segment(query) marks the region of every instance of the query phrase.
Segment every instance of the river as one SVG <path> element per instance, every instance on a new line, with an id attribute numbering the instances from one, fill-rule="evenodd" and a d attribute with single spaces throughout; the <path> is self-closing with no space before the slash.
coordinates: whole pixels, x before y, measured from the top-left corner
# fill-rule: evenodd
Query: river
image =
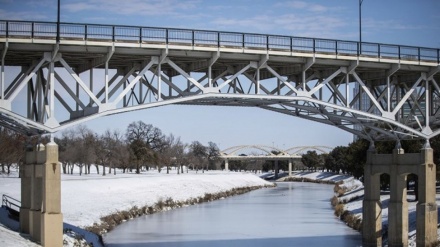
<path id="1" fill-rule="evenodd" d="M 348 227 L 334 216 L 329 200 L 332 195 L 332 185 L 294 182 L 288 183 L 278 183 L 278 187 L 257 190 L 246 194 L 225 199 L 141 217 L 122 224 L 106 235 L 104 239 L 106 246 L 117 247 L 123 246 L 132 247 L 148 246 L 155 247 L 229 247 L 233 246 L 246 247 L 302 246 L 313 247 L 331 246 L 346 247 L 361 246 L 361 235 Z"/>

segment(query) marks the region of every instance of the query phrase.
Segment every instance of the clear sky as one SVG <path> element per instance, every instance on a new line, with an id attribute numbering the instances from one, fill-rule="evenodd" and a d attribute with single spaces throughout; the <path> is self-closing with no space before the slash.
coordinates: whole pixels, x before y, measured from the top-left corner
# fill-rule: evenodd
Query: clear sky
<path id="1" fill-rule="evenodd" d="M 359 0 L 309 0 L 305 1 L 287 0 L 275 1 L 271 0 L 134 0 L 61 0 L 61 22 L 71 22 L 167 27 L 275 34 L 349 40 L 359 40 Z M 197 139 L 206 145 L 209 140 L 217 143 L 221 149 L 236 145 L 251 144 L 275 145 L 279 148 L 304 145 L 325 145 L 329 146 L 346 145 L 352 141 L 352 135 L 335 128 L 289 116 L 254 108 L 193 106 L 167 106 L 93 120 L 84 124 L 99 133 L 107 129 L 119 129 L 123 131 L 130 122 L 140 120 L 157 126 L 166 134 L 172 133 L 188 143 Z M 368 42 L 387 43 L 440 48 L 440 0 L 364 0 L 362 6 L 362 40 Z M 23 20 L 56 21 L 57 13 L 57 0 L 0 0 L 0 19 Z"/>

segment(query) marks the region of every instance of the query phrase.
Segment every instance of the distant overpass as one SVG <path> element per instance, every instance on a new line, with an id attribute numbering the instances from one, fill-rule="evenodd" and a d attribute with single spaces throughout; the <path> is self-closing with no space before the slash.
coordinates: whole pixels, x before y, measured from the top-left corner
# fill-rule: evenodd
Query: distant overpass
<path id="1" fill-rule="evenodd" d="M 333 148 L 325 146 L 298 146 L 292 147 L 284 150 L 276 147 L 263 145 L 241 145 L 237 146 L 231 147 L 221 151 L 220 159 L 225 160 L 225 170 L 229 170 L 229 166 L 228 161 L 231 160 L 275 160 L 275 171 L 277 176 L 277 170 L 279 160 L 288 160 L 289 176 L 291 175 L 292 171 L 292 160 L 297 159 L 301 159 L 303 152 L 310 150 L 314 150 L 323 153 L 328 153 L 328 150 L 332 150 Z M 249 152 L 246 154 L 243 152 Z M 257 154 L 258 151 L 261 154 Z"/>

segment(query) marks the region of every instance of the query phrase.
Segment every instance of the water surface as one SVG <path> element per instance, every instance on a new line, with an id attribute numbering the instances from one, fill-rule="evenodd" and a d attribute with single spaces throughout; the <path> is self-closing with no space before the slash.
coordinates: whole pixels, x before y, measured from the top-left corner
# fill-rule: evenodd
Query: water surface
<path id="1" fill-rule="evenodd" d="M 334 217 L 329 201 L 332 194 L 332 185 L 294 182 L 290 183 L 279 183 L 277 187 L 253 191 L 246 194 L 225 199 L 141 217 L 120 225 L 104 237 L 106 246 L 117 247 L 123 246 L 134 247 L 146 246 L 157 247 L 200 247 L 204 246 L 221 247 L 239 246 L 243 247 L 272 246 L 304 246 L 311 247 L 334 246 L 361 246 L 361 235 Z"/>

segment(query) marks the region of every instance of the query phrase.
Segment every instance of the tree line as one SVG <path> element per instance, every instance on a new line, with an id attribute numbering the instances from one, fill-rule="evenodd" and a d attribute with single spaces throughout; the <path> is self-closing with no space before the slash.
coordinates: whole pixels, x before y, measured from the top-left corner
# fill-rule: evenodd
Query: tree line
<path id="1" fill-rule="evenodd" d="M 137 121 L 129 124 L 125 132 L 117 130 L 107 130 L 99 135 L 83 125 L 64 131 L 55 140 L 59 148 L 59 159 L 64 174 L 73 174 L 75 166 L 79 169 L 79 174 L 90 174 L 92 169 L 96 169 L 96 173 L 104 175 L 111 173 L 116 174 L 117 169 L 121 169 L 123 173 L 130 172 L 140 173 L 144 170 L 156 169 L 160 172 L 165 169 L 168 174 L 173 166 L 178 173 L 183 173 L 186 166 L 186 172 L 190 169 L 201 171 L 220 168 L 220 151 L 217 145 L 210 141 L 207 146 L 196 140 L 189 144 L 182 142 L 180 138 L 173 135 L 165 135 L 159 128 L 141 121 Z M 10 173 L 11 166 L 24 164 L 25 146 L 34 146 L 38 143 L 45 144 L 49 141 L 47 137 L 40 138 L 36 137 L 30 138 L 5 128 L 0 128 L 0 164 L 2 173 Z"/>
<path id="2" fill-rule="evenodd" d="M 93 166 L 98 174 L 105 175 L 109 173 L 115 174 L 118 168 L 124 173 L 129 172 L 139 173 L 144 170 L 156 169 L 160 173 L 164 168 L 168 174 L 171 168 L 175 169 L 177 173 L 183 173 L 185 168 L 203 172 L 210 169 L 224 169 L 224 163 L 219 159 L 220 151 L 216 143 L 210 142 L 206 146 L 196 140 L 189 144 L 182 142 L 180 138 L 172 134 L 166 135 L 157 127 L 140 121 L 136 121 L 129 124 L 124 133 L 118 130 L 108 130 L 101 134 L 97 134 L 85 126 L 81 125 L 63 132 L 55 140 L 59 147 L 59 160 L 64 174 L 72 174 L 77 166 L 80 175 L 90 173 Z M 293 165 L 295 169 L 319 170 L 352 175 L 356 178 L 362 177 L 370 142 L 361 139 L 351 143 L 347 146 L 338 146 L 327 154 L 319 154 L 315 151 L 309 151 L 302 155 L 301 162 L 294 161 Z M 24 163 L 25 151 L 27 146 L 31 147 L 39 143 L 45 144 L 49 141 L 47 137 L 27 137 L 8 129 L 0 127 L 0 172 L 9 174 L 12 166 L 18 166 Z M 270 171 L 275 169 L 275 161 L 249 160 L 230 160 L 229 169 L 235 171 Z M 425 143 L 421 140 L 402 140 L 401 147 L 408 153 L 419 152 Z M 395 141 L 375 142 L 375 148 L 378 153 L 391 153 L 396 145 Z M 436 164 L 440 164 L 440 137 L 436 137 L 430 140 L 430 144 L 434 151 L 434 160 Z M 288 161 L 281 159 L 278 163 L 278 169 L 286 171 L 288 168 Z M 271 151 L 276 155 L 278 151 Z"/>

